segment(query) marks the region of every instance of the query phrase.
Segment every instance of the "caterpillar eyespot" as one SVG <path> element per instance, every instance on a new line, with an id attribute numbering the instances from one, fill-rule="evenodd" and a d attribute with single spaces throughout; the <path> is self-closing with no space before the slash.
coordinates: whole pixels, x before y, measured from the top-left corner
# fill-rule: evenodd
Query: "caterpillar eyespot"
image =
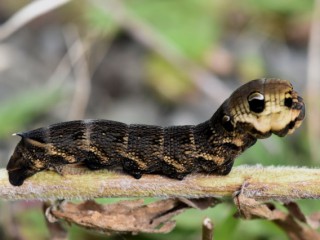
<path id="1" fill-rule="evenodd" d="M 250 110 L 256 113 L 260 113 L 264 110 L 265 104 L 264 97 L 261 93 L 257 92 L 254 92 L 250 94 L 248 98 L 248 102 L 249 104 Z"/>
<path id="2" fill-rule="evenodd" d="M 236 157 L 255 143 L 257 139 L 267 137 L 273 134 L 284 136 L 291 133 L 300 126 L 304 118 L 305 110 L 303 99 L 294 91 L 289 81 L 277 79 L 259 79 L 251 81 L 235 90 L 232 94 L 216 111 L 210 119 L 197 125 L 177 126 L 165 127 L 137 124 L 128 125 L 120 122 L 105 120 L 82 120 L 58 123 L 50 126 L 16 134 L 21 138 L 12 155 L 7 166 L 10 184 L 17 186 L 22 185 L 25 179 L 40 171 L 51 169 L 57 169 L 66 164 L 84 163 L 90 169 L 120 169 L 138 179 L 144 174 L 160 174 L 172 178 L 181 180 L 188 174 L 197 172 L 209 174 L 225 175 L 229 173 Z"/>
<path id="3" fill-rule="evenodd" d="M 287 97 L 289 98 L 285 98 L 284 103 L 284 105 L 288 107 L 288 108 L 292 108 L 291 107 L 293 103 L 293 101 L 291 97 Z"/>
<path id="4" fill-rule="evenodd" d="M 232 125 L 230 116 L 226 115 L 225 114 L 222 118 L 222 125 L 226 130 L 230 132 L 234 130 L 234 126 Z"/>

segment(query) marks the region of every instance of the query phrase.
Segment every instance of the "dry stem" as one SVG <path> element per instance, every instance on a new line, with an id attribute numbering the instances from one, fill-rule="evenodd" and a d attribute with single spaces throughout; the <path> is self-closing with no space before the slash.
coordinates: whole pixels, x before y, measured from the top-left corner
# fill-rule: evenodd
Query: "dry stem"
<path id="1" fill-rule="evenodd" d="M 1 25 L 0 26 L 0 41 L 1 41 L 9 37 L 28 23 L 42 15 L 54 10 L 59 7 L 68 3 L 70 1 L 68 0 L 58 0 L 54 1 L 48 0 L 43 0 L 41 1 L 33 1 L 14 14 L 11 18 Z"/>
<path id="2" fill-rule="evenodd" d="M 213 240 L 213 224 L 210 218 L 206 217 L 203 222 L 202 229 L 202 240 Z"/>
<path id="3" fill-rule="evenodd" d="M 240 190 L 244 196 L 258 200 L 268 200 L 275 199 L 285 201 L 295 199 L 320 199 L 320 169 L 316 169 L 289 167 L 272 167 L 250 166 L 235 167 L 230 174 L 226 176 L 221 176 L 197 174 L 188 176 L 182 181 L 171 179 L 157 175 L 145 175 L 141 179 L 137 180 L 130 176 L 125 174 L 112 172 L 106 170 L 94 171 L 72 168 L 65 170 L 63 176 L 57 174 L 49 171 L 41 172 L 26 180 L 24 184 L 20 187 L 14 187 L 9 184 L 6 169 L 0 169 L 0 199 L 12 200 L 23 199 L 89 199 L 101 197 L 180 197 L 193 198 L 216 197 L 230 197 Z"/>

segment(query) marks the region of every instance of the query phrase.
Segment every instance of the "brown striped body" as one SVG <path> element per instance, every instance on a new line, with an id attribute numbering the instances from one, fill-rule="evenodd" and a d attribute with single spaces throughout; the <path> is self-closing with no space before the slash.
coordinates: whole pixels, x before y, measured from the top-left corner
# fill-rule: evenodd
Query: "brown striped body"
<path id="1" fill-rule="evenodd" d="M 272 133 L 282 136 L 292 132 L 300 125 L 304 115 L 304 105 L 301 98 L 293 91 L 290 83 L 284 80 L 264 79 L 252 81 L 236 90 L 222 105 L 209 120 L 197 125 L 163 127 L 157 126 L 133 124 L 129 125 L 119 122 L 104 120 L 82 120 L 60 123 L 51 126 L 17 134 L 22 137 L 13 154 L 7 166 L 10 182 L 14 185 L 21 185 L 26 178 L 39 171 L 47 169 L 56 169 L 65 164 L 83 163 L 91 169 L 99 169 L 103 168 L 114 169 L 120 168 L 127 173 L 137 178 L 146 173 L 161 174 L 172 178 L 181 179 L 188 174 L 196 172 L 225 175 L 230 172 L 235 158 L 245 150 L 256 142 L 257 138 L 268 137 Z"/>

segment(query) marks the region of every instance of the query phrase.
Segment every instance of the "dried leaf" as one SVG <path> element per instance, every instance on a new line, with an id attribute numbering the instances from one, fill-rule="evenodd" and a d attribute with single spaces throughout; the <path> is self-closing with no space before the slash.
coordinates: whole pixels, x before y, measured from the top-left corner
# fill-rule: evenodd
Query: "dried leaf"
<path id="1" fill-rule="evenodd" d="M 302 212 L 297 203 L 293 202 L 288 202 L 290 203 L 286 203 L 283 205 L 287 208 L 291 215 L 300 221 L 305 223 L 307 222 L 307 218 L 306 217 Z"/>
<path id="2" fill-rule="evenodd" d="M 265 218 L 266 219 L 272 220 L 276 217 L 276 218 L 280 216 L 275 216 L 276 215 L 280 213 L 276 212 L 273 212 L 274 206 L 270 204 L 265 204 L 257 201 L 251 198 L 246 197 L 242 194 L 241 194 L 234 198 L 236 206 L 238 207 L 238 212 L 235 217 L 241 217 L 245 219 Z"/>
<path id="3" fill-rule="evenodd" d="M 86 228 L 110 233 L 115 232 L 126 232 L 137 233 L 141 232 L 150 233 L 166 233 L 171 231 L 175 226 L 175 222 L 171 220 L 171 218 L 181 213 L 186 209 L 191 207 L 176 199 L 168 199 L 155 202 L 147 205 L 143 205 L 143 200 L 121 201 L 115 204 L 101 205 L 93 201 L 87 201 L 83 203 L 77 204 L 69 202 L 59 206 L 59 208 L 51 208 L 51 214 L 58 219 L 62 219 L 70 223 L 73 223 Z"/>
<path id="4" fill-rule="evenodd" d="M 198 210 L 203 210 L 209 208 L 209 207 L 213 207 L 222 202 L 218 199 L 216 198 L 212 198 L 208 197 L 207 198 L 191 199 L 183 198 L 179 198 L 180 201 L 193 208 L 200 209 Z"/>
<path id="5" fill-rule="evenodd" d="M 291 203 L 285 204 L 286 208 L 290 211 L 287 213 L 279 210 L 275 208 L 274 204 L 264 203 L 260 203 L 253 199 L 248 198 L 243 195 L 244 194 L 240 194 L 234 199 L 239 211 L 238 217 L 242 217 L 246 219 L 250 219 L 257 218 L 269 220 L 273 222 L 286 232 L 290 239 L 295 240 L 310 240 L 308 239 L 319 240 L 320 238 L 320 234 L 311 227 L 310 225 L 306 224 L 307 219 L 300 209 L 296 203 Z"/>

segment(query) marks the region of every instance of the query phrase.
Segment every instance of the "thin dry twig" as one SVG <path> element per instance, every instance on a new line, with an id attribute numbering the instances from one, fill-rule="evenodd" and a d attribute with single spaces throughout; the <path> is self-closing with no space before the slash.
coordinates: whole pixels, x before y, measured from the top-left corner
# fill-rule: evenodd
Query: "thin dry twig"
<path id="1" fill-rule="evenodd" d="M 10 19 L 0 26 L 0 41 L 4 40 L 10 36 L 28 23 L 40 16 L 45 14 L 69 2 L 71 0 L 57 0 L 53 1 L 49 0 L 35 0 L 37 1 L 33 1 L 14 14 Z"/>
<path id="2" fill-rule="evenodd" d="M 46 224 L 49 231 L 50 237 L 51 240 L 67 240 L 68 238 L 68 234 L 67 230 L 63 227 L 62 223 L 57 221 L 55 222 L 50 222 L 47 217 L 46 220 Z M 43 203 L 43 212 L 46 213 L 46 210 L 52 205 L 48 202 L 44 202 L 46 203 Z"/>
<path id="3" fill-rule="evenodd" d="M 202 229 L 202 240 L 213 240 L 213 224 L 210 218 L 206 217 L 203 222 Z"/>
<path id="4" fill-rule="evenodd" d="M 69 27 L 64 33 L 65 38 L 69 46 L 73 46 L 70 42 L 74 42 L 74 47 L 70 48 L 67 52 L 73 67 L 75 78 L 75 84 L 74 93 L 69 113 L 67 119 L 69 120 L 80 119 L 84 117 L 85 111 L 90 97 L 91 89 L 90 74 L 88 64 L 86 60 L 85 53 L 89 47 L 87 46 L 85 47 L 75 27 Z"/>
<path id="5" fill-rule="evenodd" d="M 242 190 L 242 194 L 248 197 L 258 200 L 268 200 L 275 199 L 284 201 L 288 201 L 294 199 L 320 199 L 320 169 L 315 169 L 291 167 L 277 167 L 243 166 L 234 168 L 228 176 L 221 176 L 198 174 L 189 175 L 182 181 L 171 179 L 157 175 L 145 175 L 140 179 L 136 179 L 126 174 L 118 172 L 112 172 L 105 170 L 92 171 L 81 168 L 77 169 L 69 165 L 62 169 L 62 176 L 54 172 L 48 171 L 38 173 L 27 179 L 21 187 L 12 187 L 8 181 L 7 171 L 4 169 L 0 169 L 0 198 L 9 200 L 24 199 L 90 199 L 100 197 L 171 197 L 175 198 L 179 197 L 192 198 L 219 197 L 232 197 L 233 193 L 242 188 L 243 183 L 247 184 Z"/>

